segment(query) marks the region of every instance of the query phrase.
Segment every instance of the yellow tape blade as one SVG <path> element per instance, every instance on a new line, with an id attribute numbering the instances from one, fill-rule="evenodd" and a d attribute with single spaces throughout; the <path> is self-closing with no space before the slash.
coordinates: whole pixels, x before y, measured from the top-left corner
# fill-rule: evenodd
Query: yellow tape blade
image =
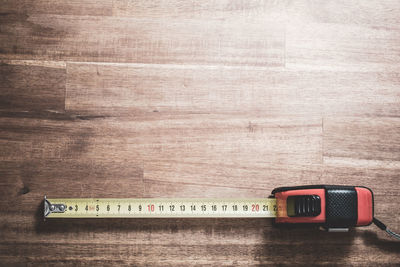
<path id="1" fill-rule="evenodd" d="M 92 199 L 45 199 L 45 218 L 194 218 L 201 217 L 208 218 L 229 217 L 233 218 L 240 217 L 244 218 L 249 217 L 258 217 L 271 218 L 276 217 L 276 200 L 272 198 L 227 199 L 179 199 L 157 198 L 129 199 L 106 198 Z"/>

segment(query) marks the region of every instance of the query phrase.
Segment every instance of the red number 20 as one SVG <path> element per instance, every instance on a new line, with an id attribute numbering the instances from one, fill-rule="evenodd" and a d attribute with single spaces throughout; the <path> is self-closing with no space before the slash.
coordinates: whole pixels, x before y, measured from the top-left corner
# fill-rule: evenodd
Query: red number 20
<path id="1" fill-rule="evenodd" d="M 259 205 L 257 204 L 252 204 L 252 209 L 253 213 L 254 211 L 258 212 L 259 210 Z"/>

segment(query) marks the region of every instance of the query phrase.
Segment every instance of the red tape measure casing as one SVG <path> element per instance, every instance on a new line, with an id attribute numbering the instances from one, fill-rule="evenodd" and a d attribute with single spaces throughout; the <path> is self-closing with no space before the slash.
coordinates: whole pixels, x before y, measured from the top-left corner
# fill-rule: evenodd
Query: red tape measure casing
<path id="1" fill-rule="evenodd" d="M 373 220 L 374 204 L 372 191 L 368 188 L 360 186 L 322 185 L 313 185 L 309 186 L 281 187 L 273 190 L 272 195 L 277 199 L 278 213 L 275 223 L 293 223 L 318 224 L 327 228 L 346 228 L 356 226 L 366 226 L 371 224 Z"/>

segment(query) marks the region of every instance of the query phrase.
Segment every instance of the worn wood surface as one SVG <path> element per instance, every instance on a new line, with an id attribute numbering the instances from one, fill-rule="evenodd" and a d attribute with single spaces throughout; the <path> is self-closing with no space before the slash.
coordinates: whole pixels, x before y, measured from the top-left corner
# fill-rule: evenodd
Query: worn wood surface
<path id="1" fill-rule="evenodd" d="M 400 245 L 373 226 L 353 230 L 349 233 L 330 234 L 314 229 L 278 229 L 265 219 L 211 219 L 65 220 L 43 222 L 41 207 L 43 196 L 62 197 L 265 197 L 276 186 L 323 183 L 366 185 L 375 191 L 375 214 L 394 229 L 400 231 L 400 5 L 397 1 L 289 1 L 257 0 L 207 1 L 59 0 L 0 0 L 0 265 L 74 266 L 113 265 L 160 266 L 179 265 L 308 265 L 312 264 L 373 266 L 400 264 Z"/>

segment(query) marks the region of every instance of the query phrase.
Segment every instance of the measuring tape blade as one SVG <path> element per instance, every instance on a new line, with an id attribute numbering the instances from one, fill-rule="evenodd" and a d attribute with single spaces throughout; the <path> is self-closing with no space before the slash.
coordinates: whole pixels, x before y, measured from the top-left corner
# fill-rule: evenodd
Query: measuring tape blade
<path id="1" fill-rule="evenodd" d="M 196 218 L 200 217 L 207 218 L 217 218 L 221 217 L 232 218 L 240 217 L 242 218 L 257 217 L 272 218 L 276 217 L 276 199 L 272 198 L 227 199 L 181 199 L 155 198 L 131 199 L 105 198 L 91 199 L 93 198 L 75 199 L 66 198 L 64 199 L 45 199 L 44 204 L 44 214 L 45 218 Z"/>

